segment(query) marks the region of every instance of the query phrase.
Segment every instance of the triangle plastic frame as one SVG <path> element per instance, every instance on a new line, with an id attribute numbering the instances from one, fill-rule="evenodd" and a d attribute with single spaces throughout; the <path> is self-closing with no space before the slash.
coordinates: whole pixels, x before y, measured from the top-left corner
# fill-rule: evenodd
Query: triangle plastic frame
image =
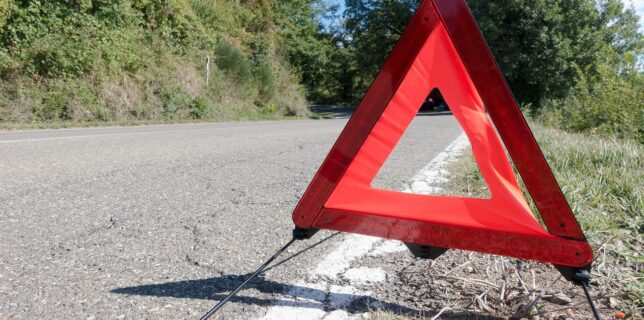
<path id="1" fill-rule="evenodd" d="M 394 239 L 421 246 L 467 250 L 546 262 L 565 268 L 590 268 L 593 253 L 508 87 L 464 0 L 427 0 L 422 2 L 407 28 L 293 212 L 293 220 L 302 235 L 318 229 L 329 229 Z M 414 195 L 371 188 L 370 183 L 413 118 L 425 94 L 438 86 L 471 141 L 475 157 L 492 194 L 492 199 L 477 199 Z M 502 146 L 506 148 L 536 205 L 547 231 L 534 219 L 522 195 Z"/>

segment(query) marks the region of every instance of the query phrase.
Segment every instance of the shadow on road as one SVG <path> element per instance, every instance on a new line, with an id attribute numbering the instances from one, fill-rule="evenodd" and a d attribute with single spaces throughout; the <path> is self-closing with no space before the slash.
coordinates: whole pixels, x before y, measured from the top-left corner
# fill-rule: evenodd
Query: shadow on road
<path id="1" fill-rule="evenodd" d="M 257 279 L 247 285 L 240 294 L 229 300 L 233 302 L 261 306 L 276 306 L 319 309 L 326 311 L 340 309 L 356 314 L 377 310 L 415 317 L 421 314 L 434 315 L 440 310 L 428 309 L 421 310 L 391 302 L 382 301 L 366 295 L 332 292 L 300 285 L 286 284 L 266 279 L 262 274 Z M 188 280 L 128 287 L 114 289 L 110 291 L 117 294 L 211 300 L 220 301 L 230 292 L 246 280 L 252 273 L 238 275 L 225 275 L 206 279 Z M 337 232 L 283 259 L 266 270 L 270 270 L 339 235 L 341 232 Z M 273 296 L 277 294 L 283 294 L 297 299 L 262 298 L 242 295 L 244 290 L 254 290 Z M 482 314 L 476 314 L 476 319 L 484 319 L 495 320 L 500 318 Z M 468 312 L 468 316 L 474 315 Z"/>
<path id="2" fill-rule="evenodd" d="M 255 290 L 270 295 L 283 293 L 289 296 L 296 296 L 298 301 L 279 299 L 269 299 L 240 295 L 234 297 L 231 301 L 250 305 L 267 306 L 276 305 L 289 307 L 308 308 L 315 308 L 323 310 L 334 309 L 348 309 L 352 312 L 357 313 L 367 312 L 375 307 L 400 314 L 419 314 L 419 310 L 396 304 L 376 300 L 369 296 L 343 293 L 328 292 L 318 289 L 299 285 L 285 284 L 279 282 L 268 280 L 261 274 L 258 279 L 248 284 L 244 290 Z M 223 275 L 219 277 L 205 279 L 191 280 L 118 288 L 110 291 L 117 294 L 149 296 L 198 299 L 222 300 L 228 292 L 233 290 L 252 274 L 251 273 L 240 275 Z M 314 244 L 303 249 L 289 256 L 272 266 L 268 270 L 272 269 L 339 235 L 339 232 L 330 235 Z"/>
<path id="3" fill-rule="evenodd" d="M 419 310 L 396 304 L 375 300 L 371 296 L 331 292 L 328 296 L 326 291 L 304 286 L 285 284 L 261 278 L 248 285 L 243 291 L 254 289 L 260 292 L 272 295 L 284 293 L 288 295 L 297 297 L 297 301 L 290 299 L 269 299 L 247 296 L 241 293 L 230 301 L 251 305 L 266 306 L 275 305 L 302 308 L 310 308 L 326 310 L 330 309 L 349 309 L 353 313 L 361 313 L 373 310 L 376 305 L 378 309 L 387 310 L 400 314 L 419 314 Z M 251 274 L 244 275 L 227 275 L 206 279 L 182 281 L 122 288 L 112 290 L 113 293 L 121 294 L 165 297 L 199 299 L 222 300 L 228 292 L 233 290 Z"/>
<path id="4" fill-rule="evenodd" d="M 310 111 L 317 114 L 321 117 L 324 118 L 343 119 L 348 118 L 352 115 L 356 108 L 351 107 L 347 107 L 330 105 L 312 105 L 308 107 Z"/>
<path id="5" fill-rule="evenodd" d="M 244 291 L 229 301 L 233 302 L 266 307 L 275 306 L 318 309 L 327 311 L 334 310 L 345 310 L 353 314 L 359 314 L 376 310 L 413 317 L 424 315 L 431 316 L 441 311 L 437 309 L 419 309 L 375 299 L 371 296 L 333 292 L 328 293 L 325 291 L 309 287 L 286 284 L 268 280 L 260 276 L 258 280 L 248 285 L 245 290 L 253 289 L 270 295 L 283 294 L 297 299 L 267 299 L 242 295 Z M 191 280 L 122 288 L 112 290 L 113 293 L 129 295 L 136 295 L 179 298 L 221 300 L 225 297 L 227 293 L 233 290 L 251 274 L 243 275 L 226 275 L 209 279 Z M 496 320 L 501 318 L 485 314 L 466 311 L 461 314 L 457 311 L 444 313 L 450 314 L 450 318 L 456 319 L 461 318 L 465 319 Z"/>
<path id="6" fill-rule="evenodd" d="M 417 113 L 416 116 L 453 116 L 453 114 L 449 111 L 421 111 Z"/>

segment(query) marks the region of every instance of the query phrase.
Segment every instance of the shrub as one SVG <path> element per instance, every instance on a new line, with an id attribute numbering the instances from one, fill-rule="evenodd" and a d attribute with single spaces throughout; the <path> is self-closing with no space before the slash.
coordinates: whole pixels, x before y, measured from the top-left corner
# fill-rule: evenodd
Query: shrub
<path id="1" fill-rule="evenodd" d="M 9 122 L 52 121 L 113 121 L 183 119 L 189 118 L 231 120 L 238 119 L 239 110 L 244 110 L 248 119 L 287 114 L 303 114 L 303 92 L 293 82 L 298 82 L 297 77 L 284 76 L 278 65 L 285 57 L 275 47 L 281 36 L 271 30 L 251 30 L 249 23 L 271 26 L 275 15 L 256 15 L 256 10 L 269 10 L 271 6 L 262 8 L 230 1 L 194 0 L 32 0 L 28 1 L 0 0 L 0 88 L 0 121 Z M 213 59 L 209 83 L 206 87 L 204 58 L 209 52 Z M 267 113 L 260 107 L 271 103 L 280 105 L 277 111 Z M 277 90 L 284 96 L 277 101 L 274 96 Z"/>
<path id="2" fill-rule="evenodd" d="M 184 109 L 191 105 L 191 100 L 189 96 L 183 91 L 176 87 L 172 86 L 173 87 L 162 87 L 161 90 L 160 96 L 162 104 L 164 117 L 171 119 L 177 115 L 181 109 Z"/>
<path id="3" fill-rule="evenodd" d="M 260 97 L 263 101 L 267 101 L 271 99 L 275 94 L 275 78 L 270 62 L 266 59 L 261 59 L 258 63 L 255 69 L 256 76 L 259 84 L 259 93 Z"/>
<path id="4" fill-rule="evenodd" d="M 71 114 L 70 110 L 68 97 L 59 91 L 53 90 L 45 93 L 39 104 L 34 104 L 32 108 L 32 114 L 35 120 L 40 121 L 44 121 L 67 120 L 71 118 Z"/>
<path id="5" fill-rule="evenodd" d="M 240 83 L 246 83 L 252 78 L 251 69 L 251 65 L 245 54 L 239 49 L 233 46 L 225 40 L 223 40 L 218 43 L 216 50 L 217 60 L 217 66 L 222 70 L 229 72 Z"/>
<path id="6" fill-rule="evenodd" d="M 0 3 L 0 29 L 3 28 L 5 23 L 7 19 L 10 14 L 10 7 L 12 3 L 8 0 L 1 0 Z"/>
<path id="7" fill-rule="evenodd" d="M 280 106 L 275 103 L 270 103 L 264 106 L 264 110 L 268 113 L 275 113 L 278 111 L 279 107 Z"/>
<path id="8" fill-rule="evenodd" d="M 606 65 L 601 65 L 598 71 L 598 75 L 592 78 L 584 76 L 580 71 L 578 78 L 578 82 L 565 99 L 549 100 L 545 103 L 546 108 L 540 116 L 545 122 L 556 125 L 561 128 L 575 132 L 590 132 L 615 135 L 621 138 L 633 139 L 644 143 L 644 97 L 644 75 L 637 73 L 630 76 L 619 75 Z"/>
<path id="9" fill-rule="evenodd" d="M 209 100 L 205 98 L 200 97 L 192 101 L 190 114 L 192 118 L 199 119 L 203 119 L 211 117 L 214 113 L 214 109 L 212 104 Z"/>

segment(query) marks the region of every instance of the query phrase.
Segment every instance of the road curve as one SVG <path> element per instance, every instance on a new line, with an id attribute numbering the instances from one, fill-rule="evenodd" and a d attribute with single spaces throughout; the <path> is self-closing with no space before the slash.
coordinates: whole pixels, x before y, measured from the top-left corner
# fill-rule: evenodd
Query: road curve
<path id="1" fill-rule="evenodd" d="M 197 318 L 291 237 L 290 213 L 323 159 L 345 124 L 347 119 L 235 123 L 0 132 L 0 319 L 163 319 Z M 261 316 L 273 302 L 274 294 L 287 290 L 289 284 L 302 277 L 342 237 L 333 237 L 315 246 L 310 246 L 331 234 L 325 232 L 308 242 L 297 243 L 282 259 L 291 259 L 269 270 L 262 281 L 256 281 L 222 310 L 221 319 L 243 319 Z M 452 116 L 418 116 L 379 175 L 376 186 L 397 189 L 462 132 Z"/>

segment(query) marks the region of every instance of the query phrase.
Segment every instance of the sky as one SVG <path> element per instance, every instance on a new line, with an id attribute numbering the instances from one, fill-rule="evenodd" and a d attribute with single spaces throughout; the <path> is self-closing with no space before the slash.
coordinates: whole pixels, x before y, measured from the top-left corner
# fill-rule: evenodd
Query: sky
<path id="1" fill-rule="evenodd" d="M 640 18 L 640 31 L 644 32 L 644 0 L 633 0 L 628 2 L 630 2 L 633 4 Z"/>

